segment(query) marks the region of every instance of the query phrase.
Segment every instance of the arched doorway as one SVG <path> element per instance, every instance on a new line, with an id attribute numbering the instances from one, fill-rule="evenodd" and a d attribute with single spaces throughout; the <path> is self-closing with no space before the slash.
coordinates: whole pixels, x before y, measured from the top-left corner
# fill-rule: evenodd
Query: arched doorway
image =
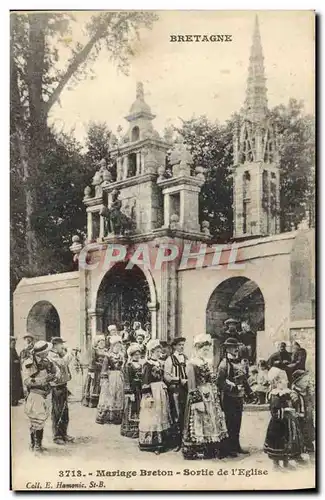
<path id="1" fill-rule="evenodd" d="M 116 324 L 119 330 L 123 321 L 129 321 L 132 325 L 134 321 L 140 321 L 143 328 L 146 323 L 150 323 L 152 328 L 151 312 L 149 308 L 151 300 L 150 288 L 146 278 L 142 270 L 137 265 L 130 269 L 126 269 L 127 262 L 120 262 L 107 272 L 102 281 L 98 291 L 96 305 L 97 315 L 97 332 L 107 332 L 107 326 L 110 324 Z"/>
<path id="2" fill-rule="evenodd" d="M 52 337 L 60 336 L 60 319 L 58 313 L 56 309 L 50 302 L 46 301 L 39 301 L 33 306 L 28 315 L 27 320 L 27 331 L 35 336 L 35 340 L 43 340 L 50 341 Z"/>
<path id="3" fill-rule="evenodd" d="M 225 327 L 224 326 L 224 321 L 231 317 L 243 322 L 247 322 L 253 334 L 255 334 L 255 340 L 252 346 L 254 353 L 258 348 L 258 332 L 264 331 L 265 325 L 265 307 L 263 294 L 257 284 L 253 281 L 245 277 L 233 277 L 224 281 L 218 285 L 210 297 L 206 311 L 206 330 L 215 340 L 215 360 L 216 364 L 220 360 L 221 352 L 221 344 L 224 338 Z"/>

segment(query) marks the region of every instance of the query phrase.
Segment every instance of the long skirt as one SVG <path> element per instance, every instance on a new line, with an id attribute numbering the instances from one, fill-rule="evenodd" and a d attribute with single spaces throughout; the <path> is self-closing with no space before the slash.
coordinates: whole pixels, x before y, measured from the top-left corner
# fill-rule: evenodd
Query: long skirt
<path id="1" fill-rule="evenodd" d="M 82 403 L 83 405 L 88 407 L 93 408 L 97 407 L 98 405 L 100 390 L 100 371 L 96 370 L 98 371 L 92 372 L 94 376 L 92 378 L 90 373 L 88 372 L 85 383 L 83 396 Z"/>
<path id="2" fill-rule="evenodd" d="M 268 457 L 273 460 L 284 460 L 292 458 L 293 459 L 299 457 L 303 451 L 303 440 L 297 417 L 290 414 L 285 414 L 283 418 L 278 418 L 272 417 L 269 423 L 264 444 L 264 452 L 267 453 Z"/>
<path id="3" fill-rule="evenodd" d="M 32 430 L 42 430 L 49 415 L 49 404 L 47 400 L 44 396 L 34 392 L 30 392 L 26 400 L 25 407 L 25 412 L 30 421 L 30 425 Z"/>
<path id="4" fill-rule="evenodd" d="M 216 387 L 211 384 L 206 384 L 198 388 L 203 400 L 204 411 L 197 410 L 197 403 L 192 402 L 190 393 L 188 397 L 185 410 L 184 429 L 182 445 L 182 452 L 185 459 L 201 459 L 217 457 L 223 448 L 228 435 L 224 413 L 221 408 L 219 396 Z"/>
<path id="5" fill-rule="evenodd" d="M 122 421 L 124 401 L 124 383 L 123 372 L 115 370 L 108 372 L 108 378 L 102 379 L 99 400 L 97 408 L 97 412 L 96 423 L 101 424 L 114 424 L 119 425 Z"/>
<path id="6" fill-rule="evenodd" d="M 144 395 L 141 400 L 139 420 L 139 446 L 142 451 L 161 451 L 166 449 L 169 445 L 171 426 L 171 419 L 168 400 L 167 389 L 164 383 L 160 381 L 151 384 L 151 388 L 152 396 Z"/>
<path id="7" fill-rule="evenodd" d="M 140 409 L 141 395 L 140 390 L 133 393 L 134 401 L 131 401 L 130 394 L 125 394 L 125 400 L 124 409 L 121 427 L 121 435 L 127 437 L 134 438 L 138 438 L 139 434 L 139 415 Z"/>

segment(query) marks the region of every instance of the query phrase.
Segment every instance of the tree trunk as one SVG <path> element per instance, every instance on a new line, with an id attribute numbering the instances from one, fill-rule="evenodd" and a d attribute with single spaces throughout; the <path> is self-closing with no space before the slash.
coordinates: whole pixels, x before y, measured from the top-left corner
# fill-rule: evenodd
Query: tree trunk
<path id="1" fill-rule="evenodd" d="M 22 164 L 24 188 L 25 194 L 26 206 L 25 221 L 26 219 L 25 236 L 27 255 L 27 260 L 29 271 L 31 275 L 37 273 L 37 238 L 32 224 L 34 209 L 34 201 L 33 190 L 30 185 L 30 170 L 28 154 L 25 146 L 26 142 L 22 131 L 18 125 L 16 128 L 16 134 L 20 157 L 21 164 Z"/>

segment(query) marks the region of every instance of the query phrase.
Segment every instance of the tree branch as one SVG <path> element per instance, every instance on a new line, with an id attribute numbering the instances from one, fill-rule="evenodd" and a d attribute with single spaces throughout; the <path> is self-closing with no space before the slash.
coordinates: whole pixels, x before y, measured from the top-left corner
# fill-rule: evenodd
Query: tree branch
<path id="1" fill-rule="evenodd" d="M 47 116 L 50 110 L 57 100 L 70 79 L 78 69 L 81 64 L 85 62 L 91 51 L 97 42 L 106 35 L 108 26 L 110 21 L 115 13 L 112 13 L 103 27 L 97 31 L 84 47 L 74 58 L 69 65 L 66 71 L 55 89 L 49 98 L 44 104 L 44 115 Z M 117 27 L 119 23 L 115 26 Z"/>

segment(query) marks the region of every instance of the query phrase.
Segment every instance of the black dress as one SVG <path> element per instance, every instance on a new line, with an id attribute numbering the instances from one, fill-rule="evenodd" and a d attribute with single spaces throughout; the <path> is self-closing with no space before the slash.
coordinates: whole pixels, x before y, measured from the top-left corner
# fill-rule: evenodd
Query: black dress
<path id="1" fill-rule="evenodd" d="M 268 427 L 264 447 L 264 452 L 273 460 L 284 460 L 298 458 L 303 451 L 303 442 L 298 420 L 294 413 L 291 413 L 286 409 L 293 408 L 292 399 L 292 393 L 289 389 L 285 390 L 278 390 L 274 389 L 269 394 L 271 418 Z"/>
<path id="2" fill-rule="evenodd" d="M 132 438 L 138 438 L 139 434 L 139 416 L 141 397 L 142 364 L 130 361 L 125 365 L 124 372 L 124 392 L 125 398 L 124 409 L 121 427 L 121 435 Z"/>
<path id="3" fill-rule="evenodd" d="M 21 370 L 20 360 L 15 347 L 10 347 L 10 373 L 11 379 L 10 377 L 11 393 L 11 406 L 17 406 L 20 399 L 24 398 L 23 387 L 22 383 Z"/>
<path id="4" fill-rule="evenodd" d="M 97 407 L 99 399 L 100 389 L 100 377 L 103 363 L 105 356 L 108 352 L 107 349 L 93 348 L 92 351 L 92 357 L 85 382 L 83 399 L 82 402 L 83 405 L 88 407 L 93 408 Z"/>

